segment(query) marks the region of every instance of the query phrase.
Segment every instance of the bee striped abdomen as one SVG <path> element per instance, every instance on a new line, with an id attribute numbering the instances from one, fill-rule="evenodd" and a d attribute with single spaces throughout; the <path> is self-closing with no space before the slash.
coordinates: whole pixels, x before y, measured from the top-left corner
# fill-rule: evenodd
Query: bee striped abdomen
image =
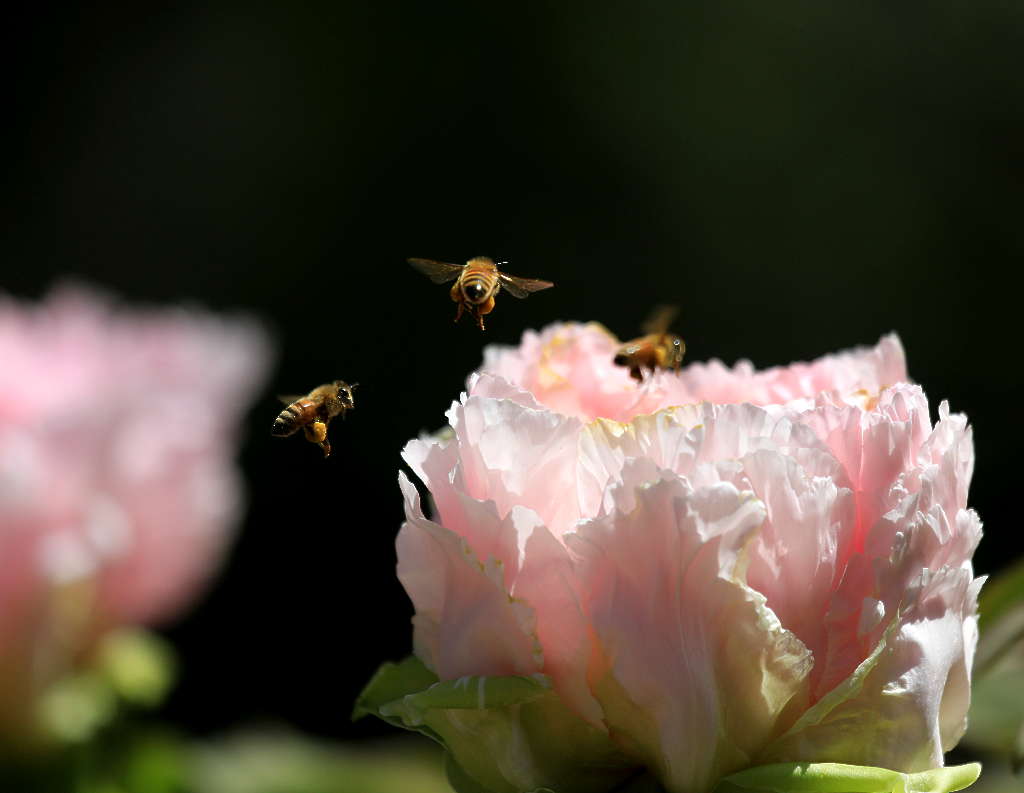
<path id="1" fill-rule="evenodd" d="M 483 302 L 493 295 L 497 282 L 497 269 L 491 260 L 474 259 L 469 262 L 459 280 L 458 284 L 467 302 L 475 305 Z"/>
<path id="2" fill-rule="evenodd" d="M 316 409 L 308 400 L 299 400 L 287 406 L 275 419 L 272 429 L 272 435 L 278 437 L 286 437 L 296 432 L 306 422 L 309 412 Z"/>

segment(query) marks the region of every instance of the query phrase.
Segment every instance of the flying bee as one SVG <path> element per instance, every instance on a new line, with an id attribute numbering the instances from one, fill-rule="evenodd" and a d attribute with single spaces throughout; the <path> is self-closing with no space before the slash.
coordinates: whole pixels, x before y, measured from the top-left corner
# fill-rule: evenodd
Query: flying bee
<path id="1" fill-rule="evenodd" d="M 617 365 L 629 368 L 631 377 L 642 382 L 644 370 L 652 372 L 658 369 L 670 369 L 679 370 L 685 353 L 685 343 L 682 338 L 669 332 L 669 327 L 678 312 L 678 308 L 671 306 L 658 306 L 652 313 L 642 327 L 646 335 L 624 343 L 617 351 L 613 361 Z"/>
<path id="2" fill-rule="evenodd" d="M 336 416 L 344 416 L 346 412 L 354 407 L 353 389 L 359 384 L 349 385 L 343 381 L 338 380 L 319 386 L 304 396 L 286 396 L 279 399 L 288 406 L 275 419 L 272 429 L 272 435 L 276 437 L 287 437 L 302 429 L 307 440 L 320 446 L 324 453 L 325 458 L 331 455 L 331 446 L 327 436 L 328 423 Z"/>
<path id="3" fill-rule="evenodd" d="M 480 330 L 484 330 L 484 316 L 493 310 L 497 293 L 503 288 L 514 297 L 522 299 L 534 292 L 552 287 L 553 283 L 548 281 L 515 277 L 499 271 L 494 261 L 486 257 L 475 257 L 463 265 L 453 264 L 418 258 L 411 258 L 407 260 L 415 269 L 428 276 L 435 284 L 443 284 L 455 280 L 450 292 L 451 299 L 458 305 L 455 321 L 460 319 L 464 311 L 475 317 Z"/>

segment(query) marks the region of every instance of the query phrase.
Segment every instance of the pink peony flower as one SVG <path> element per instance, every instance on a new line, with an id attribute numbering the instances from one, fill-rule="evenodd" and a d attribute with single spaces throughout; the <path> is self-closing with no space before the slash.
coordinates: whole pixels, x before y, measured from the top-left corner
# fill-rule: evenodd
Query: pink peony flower
<path id="1" fill-rule="evenodd" d="M 441 680 L 544 675 L 562 712 L 586 728 L 592 751 L 560 742 L 551 722 L 508 707 L 486 725 L 474 711 L 384 708 L 441 736 L 462 770 L 488 790 L 608 790 L 630 768 L 647 768 L 671 793 L 701 793 L 732 772 L 761 764 L 798 761 L 850 763 L 913 772 L 936 767 L 965 730 L 979 586 L 970 563 L 982 526 L 966 500 L 973 464 L 971 429 L 942 402 L 933 425 L 925 392 L 908 382 L 902 347 L 894 335 L 875 346 L 758 373 L 747 361 L 730 368 L 716 361 L 658 374 L 639 385 L 611 361 L 618 341 L 598 325 L 566 324 L 526 333 L 518 349 L 492 347 L 449 413 L 450 434 L 410 441 L 402 455 L 433 497 L 435 519 L 423 516 L 416 488 L 400 473 L 407 518 L 398 537 L 398 574 L 415 607 L 414 653 Z"/>
<path id="2" fill-rule="evenodd" d="M 234 462 L 238 420 L 264 379 L 269 356 L 268 341 L 261 329 L 250 323 L 187 310 L 121 311 L 89 291 L 65 287 L 36 308 L 0 297 L 0 714 L 6 728 L 29 732 L 34 704 L 40 692 L 69 671 L 100 635 L 113 627 L 166 620 L 188 605 L 218 564 L 241 511 L 241 483 Z"/>

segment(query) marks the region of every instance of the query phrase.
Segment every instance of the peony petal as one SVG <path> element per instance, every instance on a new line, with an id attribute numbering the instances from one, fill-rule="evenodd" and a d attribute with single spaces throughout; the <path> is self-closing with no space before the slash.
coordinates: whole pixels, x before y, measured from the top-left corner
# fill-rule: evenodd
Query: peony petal
<path id="1" fill-rule="evenodd" d="M 496 561 L 501 565 L 506 589 L 510 588 L 518 571 L 521 541 L 516 522 L 509 513 L 504 519 L 499 516 L 494 502 L 474 499 L 465 493 L 458 461 L 458 444 L 454 442 L 443 443 L 427 440 L 418 440 L 409 442 L 403 451 L 403 458 L 420 477 L 434 496 L 434 504 L 438 522 L 465 540 L 481 562 Z"/>
<path id="2" fill-rule="evenodd" d="M 637 507 L 629 513 L 617 513 L 585 523 L 569 545 L 581 558 L 581 576 L 587 599 L 586 605 L 603 657 L 591 672 L 593 687 L 614 737 L 653 768 L 670 791 L 708 791 L 721 774 L 745 766 L 761 743 L 782 729 L 778 722 L 789 703 L 802 697 L 811 663 L 806 649 L 774 619 L 759 597 L 732 577 L 740 549 L 765 517 L 764 506 L 725 483 L 693 491 L 679 479 L 667 478 L 636 493 Z"/>
<path id="3" fill-rule="evenodd" d="M 529 391 L 507 379 L 486 372 L 472 373 L 467 382 L 466 393 L 470 396 L 484 397 L 494 399 L 502 399 L 511 401 L 533 410 L 539 410 L 544 408 Z"/>
<path id="4" fill-rule="evenodd" d="M 572 561 L 564 545 L 543 526 L 537 526 L 531 533 L 525 549 L 525 561 L 515 584 L 515 596 L 532 606 L 536 614 L 537 635 L 544 649 L 544 672 L 551 678 L 556 691 L 569 708 L 595 727 L 605 731 L 602 709 L 587 686 L 587 669 L 591 651 L 589 626 L 581 608 L 579 586 Z"/>
<path id="5" fill-rule="evenodd" d="M 720 404 L 745 402 L 762 405 L 787 403 L 802 398 L 811 398 L 823 391 L 853 392 L 862 389 L 875 394 L 884 386 L 907 381 L 905 359 L 901 344 L 894 334 L 882 338 L 875 348 L 862 347 L 835 355 L 825 356 L 811 363 L 798 363 L 757 372 L 748 361 L 742 361 L 730 370 L 714 359 L 706 364 L 693 364 L 684 368 L 679 377 L 690 398 L 684 401 L 706 400 Z"/>
<path id="6" fill-rule="evenodd" d="M 963 696 L 970 664 L 965 660 L 973 654 L 974 629 L 965 626 L 973 621 L 977 589 L 967 571 L 946 569 L 932 575 L 925 570 L 908 594 L 904 608 L 883 635 L 874 653 L 851 678 L 854 684 L 839 688 L 814 710 L 761 757 L 761 761 L 792 760 L 873 764 L 908 771 L 921 771 L 941 764 L 943 752 L 960 736 L 969 697 Z"/>
<path id="7" fill-rule="evenodd" d="M 942 419 L 933 431 L 927 421 L 927 402 L 915 386 L 894 387 L 879 408 L 880 414 L 860 417 L 864 460 L 886 459 L 884 467 L 861 462 L 858 483 L 858 521 L 863 551 L 848 560 L 843 582 L 836 588 L 827 616 L 828 646 L 821 675 L 816 675 L 816 697 L 821 695 L 851 672 L 878 639 L 885 624 L 899 611 L 905 593 L 922 569 L 936 570 L 945 566 L 970 568 L 969 560 L 982 534 L 976 514 L 956 511 L 958 479 L 970 469 L 962 442 L 968 430 L 959 417 Z M 859 627 L 867 623 L 859 610 L 866 594 L 877 600 L 887 617 L 884 623 L 876 620 L 877 630 L 861 634 Z M 932 456 L 940 459 L 938 465 L 927 462 Z"/>
<path id="8" fill-rule="evenodd" d="M 555 532 L 567 531 L 579 517 L 578 505 L 564 494 L 576 491 L 576 449 L 581 425 L 577 420 L 540 410 L 531 409 L 509 400 L 469 396 L 449 410 L 449 417 L 456 434 L 459 454 L 459 469 L 466 494 L 480 500 L 494 500 L 499 515 L 504 516 L 516 503 L 530 508 Z"/>
<path id="9" fill-rule="evenodd" d="M 459 536 L 422 516 L 417 490 L 402 472 L 398 481 L 405 497 L 406 520 L 397 538 L 398 576 L 417 610 L 413 619 L 415 652 L 443 681 L 471 674 L 501 675 L 532 674 L 541 668 L 541 659 L 533 634 L 533 613 L 527 606 L 512 601 L 504 587 L 500 566 L 486 566 L 477 561 L 470 547 Z"/>
<path id="10" fill-rule="evenodd" d="M 817 658 L 823 657 L 827 641 L 824 620 L 831 595 L 843 572 L 837 565 L 840 559 L 847 558 L 853 541 L 855 506 L 852 490 L 837 486 L 833 478 L 808 476 L 793 457 L 763 448 L 741 459 L 744 480 L 766 507 L 767 519 L 755 542 L 750 545 L 747 583 L 766 597 L 768 604 L 786 628 L 798 636 Z"/>

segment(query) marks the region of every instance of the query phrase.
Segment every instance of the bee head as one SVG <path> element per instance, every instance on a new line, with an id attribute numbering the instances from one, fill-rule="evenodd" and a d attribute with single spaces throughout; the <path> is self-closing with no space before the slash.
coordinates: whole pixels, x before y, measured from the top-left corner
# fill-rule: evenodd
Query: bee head
<path id="1" fill-rule="evenodd" d="M 620 352 L 616 354 L 613 360 L 613 364 L 620 366 L 630 366 L 630 359 L 628 355 L 624 352 Z"/>
<path id="2" fill-rule="evenodd" d="M 350 385 L 343 381 L 338 380 L 333 382 L 338 390 L 337 398 L 348 408 L 354 407 L 354 403 L 353 390 L 360 384 L 354 383 Z"/>

